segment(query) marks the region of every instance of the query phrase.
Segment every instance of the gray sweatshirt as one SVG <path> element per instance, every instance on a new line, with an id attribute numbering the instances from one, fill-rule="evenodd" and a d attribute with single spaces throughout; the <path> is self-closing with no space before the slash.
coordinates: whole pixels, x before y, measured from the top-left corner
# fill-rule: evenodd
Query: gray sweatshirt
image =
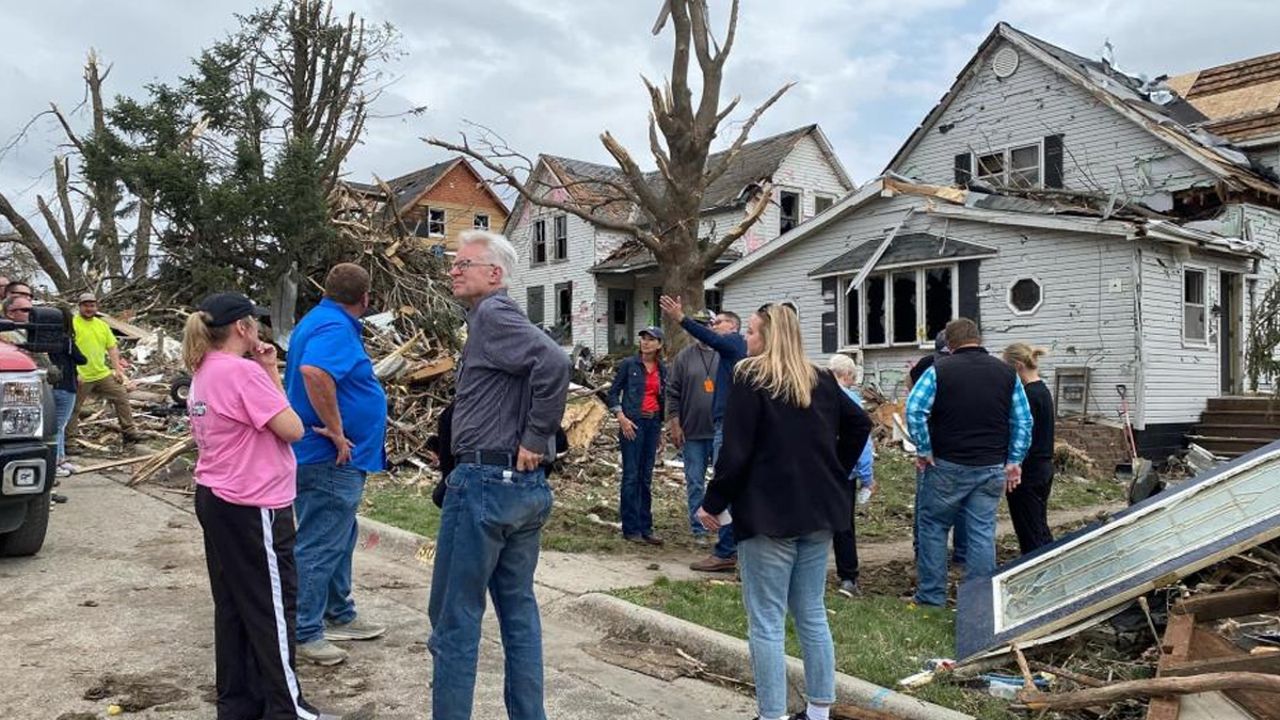
<path id="1" fill-rule="evenodd" d="M 711 348 L 694 343 L 681 350 L 673 363 L 668 377 L 666 411 L 667 418 L 678 417 L 685 437 L 694 440 L 714 438 L 713 402 L 714 394 L 714 384 L 720 361 L 719 353 Z M 713 392 L 707 392 L 706 387 L 708 381 L 712 382 Z"/>
<path id="2" fill-rule="evenodd" d="M 452 430 L 453 454 L 482 450 L 516 453 L 519 446 L 545 455 L 559 427 L 564 411 L 571 364 L 564 351 L 542 331 L 532 325 L 503 288 L 481 299 L 467 314 L 468 337 L 461 356 L 461 367 L 458 375 Z"/>

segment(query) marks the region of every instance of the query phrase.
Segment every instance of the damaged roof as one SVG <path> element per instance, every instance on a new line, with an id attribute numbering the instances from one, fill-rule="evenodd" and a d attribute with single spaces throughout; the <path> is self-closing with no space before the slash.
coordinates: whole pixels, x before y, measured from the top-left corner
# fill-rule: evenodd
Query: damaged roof
<path id="1" fill-rule="evenodd" d="M 396 211 L 402 211 L 412 206 L 424 195 L 428 192 L 457 165 L 461 164 L 469 170 L 492 198 L 505 210 L 506 205 L 483 180 L 469 163 L 462 157 L 455 158 L 413 171 L 385 182 L 393 195 Z M 379 185 L 373 184 L 344 181 L 351 190 L 380 200 L 384 200 L 384 193 Z"/>
<path id="2" fill-rule="evenodd" d="M 1235 142 L 1246 142 L 1269 138 L 1280 138 L 1280 53 L 1273 53 L 1167 78 L 1165 84 L 1197 109 L 1207 119 L 1201 125 L 1209 131 Z"/>
<path id="3" fill-rule="evenodd" d="M 942 237 L 926 233 L 908 233 L 894 236 L 893 241 L 876 263 L 877 268 L 889 268 L 897 265 L 918 264 L 934 260 L 940 261 L 995 256 L 997 249 L 975 243 Z M 810 272 L 809 278 L 857 272 L 873 257 L 880 243 L 880 238 L 868 240 Z"/>
<path id="4" fill-rule="evenodd" d="M 706 213 L 743 206 L 750 197 L 749 189 L 760 181 L 771 179 L 786 158 L 804 137 L 813 137 L 846 188 L 852 189 L 854 185 L 836 156 L 833 149 L 817 124 L 811 124 L 793 130 L 744 144 L 737 152 L 724 173 L 711 184 L 704 195 L 701 212 Z M 618 190 L 609 187 L 607 183 L 626 184 L 625 175 L 617 167 L 557 156 L 544 154 L 538 159 L 548 167 L 577 203 L 593 207 L 599 205 L 614 219 L 625 219 L 635 210 Z M 655 189 L 662 190 L 662 178 L 656 170 L 644 174 L 646 179 Z M 728 151 L 709 154 L 708 165 L 719 161 Z M 512 218 L 519 217 L 525 203 L 521 197 L 512 213 Z"/>
<path id="5" fill-rule="evenodd" d="M 1203 125 L 1209 118 L 1192 103 L 1166 88 L 1123 73 L 1105 61 L 1091 60 L 1023 32 L 1001 21 L 993 29 L 944 95 L 886 166 L 885 172 L 891 172 L 919 143 L 934 126 L 980 66 L 982 60 L 995 43 L 1003 40 L 1024 51 L 1120 114 L 1183 153 L 1219 180 L 1226 188 L 1237 191 L 1251 191 L 1280 199 L 1280 187 L 1255 169 L 1247 155 L 1235 148 L 1225 139 L 1214 134 Z"/>
<path id="6" fill-rule="evenodd" d="M 657 268 L 658 264 L 651 251 L 637 240 L 632 239 L 625 242 L 604 260 L 589 269 L 594 274 L 625 274 L 641 270 Z M 724 267 L 736 261 L 742 257 L 742 253 L 732 249 L 728 249 L 714 263 L 716 268 Z"/>

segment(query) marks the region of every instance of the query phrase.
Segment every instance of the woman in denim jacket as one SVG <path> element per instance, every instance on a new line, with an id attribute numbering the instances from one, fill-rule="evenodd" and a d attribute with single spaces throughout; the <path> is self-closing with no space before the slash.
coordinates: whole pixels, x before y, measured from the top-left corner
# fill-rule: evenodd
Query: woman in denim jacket
<path id="1" fill-rule="evenodd" d="M 621 362 L 608 394 L 608 404 L 619 424 L 623 474 L 620 492 L 620 515 L 624 540 L 658 546 L 664 542 L 654 535 L 651 508 L 651 487 L 653 467 L 661 433 L 667 377 L 667 368 L 661 359 L 663 333 L 660 327 L 649 327 L 639 332 L 639 353 Z"/>

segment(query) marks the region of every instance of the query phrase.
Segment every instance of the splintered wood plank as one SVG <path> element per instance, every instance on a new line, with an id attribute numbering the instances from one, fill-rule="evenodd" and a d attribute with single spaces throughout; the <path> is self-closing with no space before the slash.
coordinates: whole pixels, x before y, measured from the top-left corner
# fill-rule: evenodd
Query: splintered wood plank
<path id="1" fill-rule="evenodd" d="M 1200 623 L 1231 617 L 1238 617 L 1274 611 L 1280 608 L 1280 590 L 1271 589 L 1243 589 L 1220 592 L 1182 600 L 1173 609 L 1174 613 L 1194 614 Z"/>
<path id="2" fill-rule="evenodd" d="M 1170 614 L 1161 646 L 1161 655 L 1157 668 L 1157 677 L 1163 676 L 1166 667 L 1173 663 L 1189 659 L 1192 638 L 1195 630 L 1196 615 L 1190 613 Z M 1146 720 L 1179 720 L 1181 701 L 1177 696 L 1153 697 L 1149 702 Z"/>
<path id="3" fill-rule="evenodd" d="M 1233 690 L 1222 693 L 1260 720 L 1280 720 L 1280 694 L 1255 691 Z M 1192 641 L 1192 658 L 1201 658 L 1225 657 L 1235 655 L 1247 655 L 1244 651 L 1227 639 L 1217 633 L 1201 628 L 1196 628 Z"/>

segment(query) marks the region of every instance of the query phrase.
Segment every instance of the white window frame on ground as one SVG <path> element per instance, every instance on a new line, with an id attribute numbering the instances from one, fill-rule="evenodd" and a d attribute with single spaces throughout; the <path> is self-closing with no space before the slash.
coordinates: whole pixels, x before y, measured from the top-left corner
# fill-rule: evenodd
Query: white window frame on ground
<path id="1" fill-rule="evenodd" d="M 1019 189 L 1044 188 L 1044 153 L 1043 138 L 1035 142 L 1009 146 L 1002 149 L 981 153 L 971 152 L 971 165 L 973 177 L 977 182 L 991 184 L 991 178 L 999 178 L 999 183 L 993 183 L 1000 187 L 1014 187 L 1011 182 L 1013 172 L 1012 165 L 1014 152 L 1031 148 L 1036 148 L 1037 165 L 1035 167 L 1036 179 L 1033 184 L 1015 186 Z M 1001 167 L 998 173 L 984 173 L 980 159 L 1001 155 Z M 1023 171 L 1030 170 L 1029 166 L 1020 169 Z"/>
<path id="2" fill-rule="evenodd" d="M 1025 275 L 1023 276 L 1015 277 L 1008 285 L 1006 293 L 1006 304 L 1014 315 L 1021 316 L 1029 316 L 1037 313 L 1044 303 L 1044 283 L 1036 276 Z M 1022 310 L 1017 307 L 1013 300 L 1013 292 L 1014 286 L 1023 281 L 1031 281 L 1037 286 L 1038 292 L 1038 299 L 1035 305 L 1029 310 Z"/>
<path id="3" fill-rule="evenodd" d="M 446 234 L 446 211 L 441 208 L 429 208 L 427 210 L 428 234 L 431 237 L 444 237 Z M 438 219 L 435 218 L 438 213 Z"/>
<path id="4" fill-rule="evenodd" d="M 483 213 L 475 213 L 473 220 L 473 228 L 475 229 L 487 231 L 490 229 L 489 216 Z"/>
<path id="5" fill-rule="evenodd" d="M 1207 267 L 1183 263 L 1182 268 L 1180 294 L 1181 301 L 1180 305 L 1181 311 L 1182 337 L 1184 346 L 1201 348 L 1210 347 L 1209 332 L 1210 321 L 1209 312 L 1210 302 L 1209 271 Z M 1192 337 L 1187 334 L 1187 310 L 1199 307 L 1203 317 L 1202 327 L 1203 337 Z M 1201 303 L 1191 303 L 1187 301 L 1187 273 L 1199 274 L 1201 278 Z"/>
<path id="6" fill-rule="evenodd" d="M 848 288 L 857 273 L 839 277 L 837 298 L 838 349 L 841 353 L 857 349 L 876 349 L 900 347 L 932 348 L 932 338 L 920 336 L 925 331 L 927 315 L 926 298 L 927 272 L 945 268 L 951 273 L 951 320 L 959 318 L 959 264 L 952 262 L 921 265 L 916 263 L 881 267 L 868 275 L 862 286 L 856 290 L 860 316 L 858 324 L 859 338 L 864 342 L 850 343 L 847 322 Z M 893 295 L 891 283 L 892 276 L 904 272 L 914 272 L 916 285 L 916 338 L 910 341 L 893 342 Z M 884 309 L 885 343 L 867 344 L 867 307 L 865 301 L 866 284 L 874 278 L 885 278 L 886 290 Z"/>

